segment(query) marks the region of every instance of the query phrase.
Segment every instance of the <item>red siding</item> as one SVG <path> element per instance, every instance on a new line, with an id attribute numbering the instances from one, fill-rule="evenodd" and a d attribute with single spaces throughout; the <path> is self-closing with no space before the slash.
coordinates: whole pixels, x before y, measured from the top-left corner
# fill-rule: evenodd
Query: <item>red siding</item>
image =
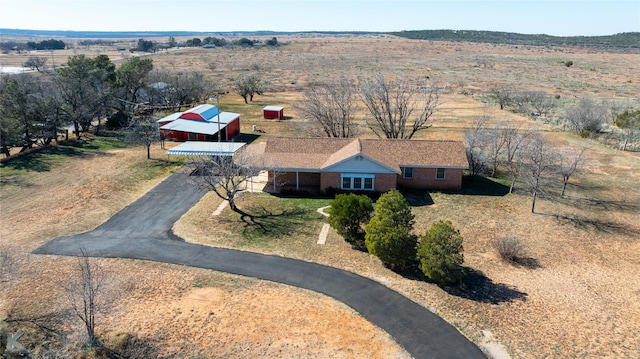
<path id="1" fill-rule="evenodd" d="M 283 109 L 279 111 L 269 110 L 263 110 L 264 118 L 267 119 L 282 119 L 283 117 L 284 109 Z"/>
<path id="2" fill-rule="evenodd" d="M 200 121 L 205 121 L 205 119 L 200 115 L 195 113 L 187 112 L 180 116 L 181 119 L 195 120 Z"/>
<path id="3" fill-rule="evenodd" d="M 238 117 L 238 118 L 234 120 L 226 126 L 227 139 L 226 140 L 228 141 L 232 139 L 237 135 L 240 133 L 240 117 Z"/>

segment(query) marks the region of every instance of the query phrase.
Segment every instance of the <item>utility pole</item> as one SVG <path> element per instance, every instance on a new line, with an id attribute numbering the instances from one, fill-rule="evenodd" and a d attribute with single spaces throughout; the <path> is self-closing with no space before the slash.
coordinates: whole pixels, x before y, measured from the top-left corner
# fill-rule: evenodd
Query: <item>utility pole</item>
<path id="1" fill-rule="evenodd" d="M 220 123 L 220 112 L 219 98 L 219 94 L 216 95 L 217 109 L 217 119 L 218 131 L 217 135 L 218 139 L 218 142 L 221 142 Z"/>

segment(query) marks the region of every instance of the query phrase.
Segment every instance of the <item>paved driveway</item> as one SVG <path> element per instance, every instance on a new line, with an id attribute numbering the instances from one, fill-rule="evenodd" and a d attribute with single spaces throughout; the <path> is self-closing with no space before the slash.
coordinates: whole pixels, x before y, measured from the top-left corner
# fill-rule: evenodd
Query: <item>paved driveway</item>
<path id="1" fill-rule="evenodd" d="M 133 203 L 92 231 L 71 236 L 57 238 L 34 250 L 35 254 L 79 255 L 82 248 L 89 256 L 139 259 L 204 268 L 282 283 L 323 293 L 346 304 L 358 312 L 366 319 L 387 332 L 415 358 L 487 358 L 480 350 L 449 324 L 423 307 L 379 283 L 350 272 L 313 263 L 281 257 L 205 246 L 187 243 L 170 233 L 171 226 L 206 193 L 188 184 L 187 174 L 178 171 Z"/>

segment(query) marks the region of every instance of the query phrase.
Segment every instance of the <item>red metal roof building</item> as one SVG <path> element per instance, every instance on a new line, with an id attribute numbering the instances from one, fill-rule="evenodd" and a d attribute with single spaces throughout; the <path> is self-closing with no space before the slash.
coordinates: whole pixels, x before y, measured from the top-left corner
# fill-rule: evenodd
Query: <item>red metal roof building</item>
<path id="1" fill-rule="evenodd" d="M 203 104 L 184 112 L 180 112 L 169 115 L 157 121 L 160 129 L 161 139 L 166 139 L 180 141 L 206 141 L 213 142 L 218 141 L 218 135 L 220 135 L 220 141 L 231 141 L 240 131 L 240 114 L 219 111 L 215 105 Z"/>

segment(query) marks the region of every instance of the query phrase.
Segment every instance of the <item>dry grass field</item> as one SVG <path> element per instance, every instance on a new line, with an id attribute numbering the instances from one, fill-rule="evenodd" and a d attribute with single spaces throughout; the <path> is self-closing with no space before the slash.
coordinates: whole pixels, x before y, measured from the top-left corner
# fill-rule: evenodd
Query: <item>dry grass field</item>
<path id="1" fill-rule="evenodd" d="M 530 213 L 530 198 L 523 190 L 506 196 L 498 183 L 470 184 L 475 193 L 457 194 L 433 193 L 414 208 L 416 233 L 423 234 L 432 222 L 449 218 L 464 237 L 465 265 L 473 270 L 467 289 L 445 288 L 389 271 L 374 257 L 352 249 L 331 230 L 326 245 L 315 244 L 324 219 L 313 215 L 286 223 L 289 229 L 258 240 L 241 232 L 239 219 L 228 209 L 219 216 L 211 215 L 221 201 L 210 193 L 175 225 L 174 231 L 188 241 L 294 257 L 347 269 L 381 282 L 437 313 L 476 343 L 497 342 L 512 358 L 640 358 L 640 177 L 640 155 L 617 150 L 561 131 L 553 125 L 525 118 L 481 101 L 491 87 L 509 85 L 519 90 L 545 90 L 569 104 L 585 94 L 599 99 L 634 100 L 640 97 L 640 55 L 609 53 L 578 49 L 415 41 L 388 36 L 291 36 L 277 39 L 288 44 L 274 49 L 186 49 L 153 55 L 154 66 L 179 71 L 202 71 L 228 89 L 237 74 L 257 71 L 269 84 L 271 90 L 247 106 L 233 93 L 221 97 L 222 109 L 242 113 L 242 132 L 250 132 L 254 124 L 268 136 L 304 134 L 304 122 L 297 117 L 293 106 L 309 84 L 345 76 L 356 79 L 378 71 L 427 76 L 450 86 L 443 106 L 435 116 L 434 127 L 420 134 L 419 138 L 460 140 L 476 116 L 483 115 L 542 130 L 558 146 L 589 146 L 588 159 L 582 172 L 572 179 L 564 200 L 540 200 L 535 214 Z M 108 259 L 98 261 L 114 275 L 112 286 L 118 289 L 118 299 L 97 325 L 105 338 L 131 332 L 163 348 L 161 353 L 178 357 L 279 358 L 400 358 L 409 357 L 393 340 L 345 306 L 321 295 L 280 285 L 208 271 L 140 261 Z M 57 282 L 69 274 L 74 264 L 74 259 L 28 255 L 38 246 L 55 237 L 92 229 L 156 184 L 176 167 L 165 164 L 163 151 L 154 147 L 151 161 L 145 161 L 142 148 L 111 149 L 92 156 L 59 160 L 45 171 L 32 170 L 4 177 L 0 187 L 0 246 L 19 254 L 24 264 L 14 278 L 0 289 L 0 312 L 17 303 L 39 313 L 62 303 Z M 489 242 L 500 236 L 513 236 L 525 242 L 528 265 L 514 266 L 501 261 Z M 246 210 L 292 205 L 264 194 L 247 194 L 237 203 Z M 267 104 L 284 106 L 288 121 L 261 120 L 261 108 Z M 69 346 L 78 345 L 80 328 L 70 328 Z M 107 48 L 99 50 L 115 60 L 125 55 Z M 3 53 L 2 64 L 24 62 Z M 575 63 L 571 68 L 562 65 L 567 59 Z M 363 127 L 361 136 L 373 135 Z"/>

